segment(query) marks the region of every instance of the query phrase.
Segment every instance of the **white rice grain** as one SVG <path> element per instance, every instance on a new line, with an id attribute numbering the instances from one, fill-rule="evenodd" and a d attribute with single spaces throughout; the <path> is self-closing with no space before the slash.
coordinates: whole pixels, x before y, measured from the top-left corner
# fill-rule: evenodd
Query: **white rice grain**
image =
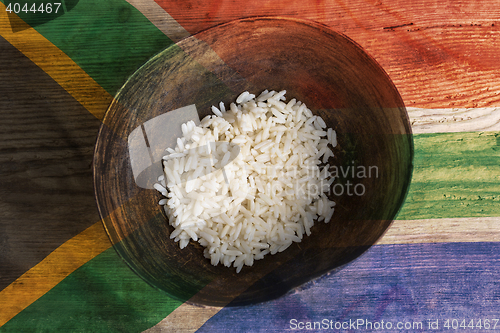
<path id="1" fill-rule="evenodd" d="M 163 159 L 164 175 L 160 177 L 154 187 L 166 197 L 160 200 L 174 230 L 170 236 L 182 249 L 192 240 L 205 247 L 204 255 L 214 265 L 222 264 L 228 267 L 233 266 L 239 273 L 243 266 L 252 266 L 255 260 L 263 259 L 265 255 L 284 251 L 295 242 L 300 242 L 305 235 L 310 235 L 315 221 L 330 222 L 333 216 L 335 203 L 327 198 L 324 192 L 328 191 L 334 180 L 328 170 L 329 165 L 319 168 L 320 163 L 326 163 L 333 155 L 331 148 L 337 145 L 336 131 L 328 127 L 321 117 L 313 115 L 304 103 L 293 99 L 286 103 L 285 90 L 278 92 L 265 90 L 258 97 L 246 91 L 238 96 L 235 103 L 230 103 L 228 111 L 222 102 L 210 108 L 215 116 L 206 116 L 198 126 L 191 120 L 180 127 L 183 137 L 178 138 L 176 149 L 168 148 Z M 229 145 L 215 145 L 213 141 L 225 141 L 240 148 L 239 154 Z"/>

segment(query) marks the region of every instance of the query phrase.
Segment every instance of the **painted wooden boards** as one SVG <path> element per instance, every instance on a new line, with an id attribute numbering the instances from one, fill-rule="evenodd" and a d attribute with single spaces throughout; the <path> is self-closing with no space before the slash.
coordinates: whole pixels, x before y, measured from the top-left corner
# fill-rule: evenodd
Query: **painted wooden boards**
<path id="1" fill-rule="evenodd" d="M 297 1 L 284 1 L 283 7 L 267 1 L 241 2 L 219 1 L 214 2 L 180 1 L 158 1 L 173 19 L 186 28 L 170 36 L 183 36 L 186 31 L 193 33 L 230 19 L 259 14 L 276 14 L 317 20 L 345 33 L 359 43 L 380 62 L 395 82 L 407 105 L 414 110 L 415 125 L 420 127 L 419 132 L 448 132 L 493 130 L 498 132 L 496 125 L 499 103 L 499 27 L 499 9 L 496 1 L 419 1 L 415 2 L 387 1 Z M 412 253 L 436 251 L 436 257 L 429 256 L 408 263 L 422 268 L 422 272 L 450 277 L 456 285 L 450 286 L 439 280 L 433 280 L 429 285 L 435 291 L 441 287 L 442 294 L 456 294 L 455 298 L 443 298 L 438 293 L 436 297 L 422 298 L 427 289 L 420 287 L 410 290 L 424 301 L 428 311 L 438 312 L 443 309 L 459 309 L 459 314 L 465 314 L 463 306 L 470 306 L 465 301 L 472 301 L 470 295 L 478 295 L 478 300 L 484 300 L 485 307 L 479 312 L 488 314 L 486 305 L 496 305 L 486 296 L 490 290 L 492 295 L 498 296 L 487 282 L 483 290 L 478 286 L 485 277 L 498 278 L 494 275 L 496 258 L 494 248 L 487 244 L 481 251 L 464 245 L 463 249 L 470 251 L 470 256 L 456 248 L 415 247 L 410 251 L 402 251 L 401 255 Z M 488 228 L 498 226 L 494 217 L 450 217 L 440 221 L 442 226 L 441 230 L 431 230 L 437 221 L 432 219 L 414 220 L 407 216 L 405 220 L 394 222 L 394 234 L 389 233 L 382 240 L 388 243 L 400 241 L 403 236 L 408 242 L 435 241 L 446 239 L 458 241 L 468 238 L 476 241 L 491 239 L 499 230 Z M 73 47 L 72 42 L 91 51 L 91 45 L 101 45 L 107 57 L 91 57 L 96 62 L 86 62 L 88 74 L 94 69 L 105 70 L 110 52 L 116 51 L 119 43 L 107 44 L 109 36 L 85 35 L 85 40 L 91 40 L 90 44 L 79 44 L 82 40 L 71 38 L 73 33 L 83 32 L 89 27 L 102 28 L 101 24 L 114 22 L 110 18 L 120 13 L 123 3 L 115 2 L 104 10 L 94 1 L 81 1 L 81 8 L 90 13 L 98 9 L 103 16 L 84 15 L 89 21 L 78 24 L 71 30 L 66 30 L 62 20 L 58 29 L 44 28 L 43 32 L 64 33 L 64 43 L 57 44 L 65 51 L 63 45 L 70 46 L 69 53 L 78 55 L 80 47 Z M 371 299 L 383 300 L 383 295 L 397 295 L 398 289 L 386 289 L 396 281 L 388 278 L 386 285 L 372 275 L 372 281 L 378 281 L 373 288 L 353 294 L 352 301 L 341 304 L 360 304 L 360 309 L 376 309 L 373 303 L 362 303 Z M 83 278 L 81 283 L 87 283 L 87 293 L 83 300 L 94 297 L 100 288 L 91 288 L 93 279 L 105 276 L 99 269 L 89 268 L 95 278 Z M 113 316 L 96 316 L 103 330 L 111 328 L 113 319 L 134 318 L 138 321 L 143 308 L 138 306 L 139 317 Z M 469 196 L 470 203 L 476 203 L 474 213 L 482 209 L 491 210 L 479 197 Z M 0 248 L 4 249 L 13 244 L 5 241 L 7 234 L 13 239 L 13 234 L 2 233 L 8 228 L 2 225 Z M 32 105 L 33 110 L 48 103 L 45 98 L 28 100 L 24 103 Z M 226 329 L 230 324 L 217 326 L 222 321 L 219 317 L 205 327 Z M 7 80 L 2 79 L 2 89 L 17 85 L 10 74 Z M 27 251 L 37 246 L 29 239 L 23 244 L 18 245 Z M 460 203 L 458 198 L 441 196 L 444 203 Z M 343 276 L 348 278 L 365 271 L 365 264 L 358 266 L 359 271 Z M 401 273 L 405 277 L 400 285 L 407 286 L 411 284 L 408 273 Z M 54 234 L 46 239 L 36 232 L 32 240 L 51 240 Z M 19 73 L 32 71 L 30 66 L 19 66 Z M 385 278 L 400 274 L 393 270 L 380 276 Z M 84 178 L 74 175 L 77 184 L 85 185 Z M 118 304 L 104 301 L 99 303 L 104 308 Z M 81 147 L 87 154 L 93 147 L 87 143 Z M 310 318 L 314 319 L 321 314 L 312 308 Z M 13 218 L 24 212 L 20 209 L 11 212 Z M 25 323 L 40 324 L 33 316 Z M 300 309 L 293 300 L 290 312 Z M 471 188 L 481 189 L 480 183 L 470 183 Z M 120 36 L 121 30 L 111 27 L 110 31 Z M 482 174 L 465 170 L 468 177 Z M 338 281 L 332 280 L 325 288 L 338 285 Z M 454 190 L 452 183 L 448 181 L 445 190 Z M 378 265 L 378 272 L 384 272 L 388 267 Z M 485 122 L 470 122 L 469 115 L 473 120 L 483 118 Z M 357 310 L 360 315 L 372 315 L 367 311 Z M 442 189 L 433 194 L 436 198 L 444 193 Z M 58 87 L 50 88 L 57 98 L 62 95 L 55 93 Z M 104 268 L 120 262 L 108 261 Z M 223 313 L 225 320 L 231 323 L 229 314 Z M 452 173 L 459 177 L 459 169 L 453 168 Z M 61 306 L 68 305 L 68 300 L 55 304 Z M 0 97 L 2 103 L 8 101 L 3 93 Z M 90 126 L 88 132 L 97 131 L 97 127 Z M 2 43 L 2 54 L 13 54 L 6 51 Z M 439 210 L 439 204 L 436 200 L 432 206 Z M 393 316 L 399 316 L 394 310 L 388 309 Z M 67 225 L 68 221 L 61 219 L 60 224 Z M 262 321 L 268 324 L 273 323 L 271 319 Z M 8 230 L 20 227 L 13 224 Z M 359 303 L 355 303 L 356 296 L 360 296 Z M 202 315 L 201 311 L 194 314 L 198 317 Z M 208 312 L 208 318 L 213 314 L 213 310 Z M 163 30 L 171 30 L 172 24 Z M 155 315 L 156 321 L 163 316 Z M 389 249 L 383 257 L 388 258 Z M 274 318 L 274 313 L 265 318 Z M 273 326 L 280 331 L 282 326 Z M 399 295 L 391 299 L 402 299 Z M 376 262 L 377 256 L 370 256 Z M 455 250 L 459 255 L 453 257 Z M 107 60 L 99 64 L 100 59 Z M 84 222 L 79 228 L 84 229 Z M 427 127 L 434 124 L 438 127 Z M 443 164 L 441 171 L 446 169 Z"/>

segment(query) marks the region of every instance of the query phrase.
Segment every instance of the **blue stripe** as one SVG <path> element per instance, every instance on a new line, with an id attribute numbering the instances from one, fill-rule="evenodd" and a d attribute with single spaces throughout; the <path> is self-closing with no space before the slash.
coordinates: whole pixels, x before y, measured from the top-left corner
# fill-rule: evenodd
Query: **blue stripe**
<path id="1" fill-rule="evenodd" d="M 283 332 L 304 326 L 304 331 L 339 331 L 334 328 L 345 322 L 363 320 L 363 324 L 355 330 L 351 324 L 346 331 L 378 331 L 372 326 L 390 322 L 393 326 L 392 331 L 429 332 L 429 320 L 433 326 L 438 319 L 439 331 L 448 330 L 444 326 L 449 318 L 450 330 L 465 319 L 468 326 L 472 318 L 476 326 L 478 319 L 488 319 L 491 331 L 494 318 L 500 318 L 500 243 L 439 243 L 431 244 L 375 245 L 359 258 L 336 273 L 328 275 L 298 291 L 271 302 L 245 307 L 226 307 L 208 321 L 196 332 L 200 333 L 221 332 Z M 398 322 L 404 324 L 416 322 L 414 329 L 404 330 L 395 329 Z M 314 329 L 314 322 L 318 322 L 316 329 L 306 330 L 309 321 Z M 495 328 L 500 331 L 500 320 Z M 422 322 L 422 328 L 418 328 L 418 322 Z M 462 331 L 472 329 L 458 327 Z"/>

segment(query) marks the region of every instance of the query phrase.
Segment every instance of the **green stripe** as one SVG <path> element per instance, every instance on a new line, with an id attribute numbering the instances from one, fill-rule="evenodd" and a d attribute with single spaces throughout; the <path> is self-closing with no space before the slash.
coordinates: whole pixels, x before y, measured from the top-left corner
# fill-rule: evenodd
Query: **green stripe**
<path id="1" fill-rule="evenodd" d="M 415 155 L 413 176 L 408 195 L 406 201 L 396 219 L 421 219 L 436 218 L 500 216 L 500 138 L 499 133 L 489 132 L 467 132 L 460 133 L 420 134 L 414 136 Z"/>
<path id="2" fill-rule="evenodd" d="M 7 323 L 0 328 L 0 332 L 140 332 L 155 325 L 175 309 L 183 303 L 167 296 L 147 284 L 131 271 L 111 248 L 98 256 L 77 270 L 46 294 Z"/>
<path id="3" fill-rule="evenodd" d="M 40 19 L 50 17 L 45 13 L 20 13 L 28 22 L 33 24 L 36 30 L 65 53 L 109 93 L 114 95 L 129 76 L 152 56 L 173 43 L 166 35 L 159 30 L 141 13 L 124 0 L 79 0 L 81 1 L 66 1 L 68 11 L 62 15 L 45 23 L 40 24 Z M 13 1 L 1 0 L 6 4 Z"/>

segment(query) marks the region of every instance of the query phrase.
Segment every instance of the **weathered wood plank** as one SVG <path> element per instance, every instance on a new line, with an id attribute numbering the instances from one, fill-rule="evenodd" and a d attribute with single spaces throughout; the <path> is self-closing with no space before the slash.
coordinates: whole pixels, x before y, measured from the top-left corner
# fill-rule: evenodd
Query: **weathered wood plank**
<path id="1" fill-rule="evenodd" d="M 469 132 L 465 133 L 422 134 L 414 136 L 415 150 L 413 174 L 409 191 L 404 204 L 396 218 L 406 220 L 463 217 L 481 217 L 500 216 L 500 144 L 499 133 L 491 132 Z"/>
<path id="2" fill-rule="evenodd" d="M 498 242 L 500 239 L 500 217 L 478 217 L 474 218 L 450 218 L 432 219 L 410 220 L 395 220 L 383 236 L 377 243 L 378 245 L 385 244 L 431 243 L 448 242 Z"/>
<path id="3" fill-rule="evenodd" d="M 162 32 L 169 37 L 172 41 L 177 42 L 191 35 L 190 33 L 179 24 L 175 20 L 172 16 L 171 16 L 161 7 L 153 0 L 125 0 L 130 4 L 136 8 L 139 11 L 152 23 Z"/>
<path id="4" fill-rule="evenodd" d="M 100 219 L 97 213 L 93 192 L 91 164 L 95 142 L 101 119 L 112 98 L 107 91 L 114 93 L 132 72 L 154 53 L 173 42 L 128 4 L 119 0 L 98 4 L 92 1 L 84 1 L 56 20 L 31 28 L 13 14 L 8 19 L 4 4 L 0 4 L 0 50 L 0 172 L 1 178 L 0 189 L 0 288 L 1 290 L 63 243 Z M 13 22 L 21 29 L 12 29 Z"/>
<path id="5" fill-rule="evenodd" d="M 366 3 L 355 2 L 348 8 L 340 3 L 314 2 L 315 12 L 309 12 L 302 2 L 289 1 L 286 6 L 274 6 L 271 10 L 258 4 L 242 4 L 238 7 L 228 2 L 221 2 L 202 20 L 195 11 L 180 13 L 180 8 L 205 9 L 204 4 L 188 2 L 158 1 L 166 9 L 154 10 L 159 5 L 151 0 L 129 1 L 167 35 L 174 39 L 181 39 L 187 35 L 230 20 L 255 15 L 282 15 L 316 20 L 348 35 L 360 44 L 381 63 L 396 84 L 407 106 L 415 133 L 428 133 L 474 131 L 496 131 L 500 129 L 500 111 L 497 107 L 500 103 L 499 69 L 500 35 L 496 9 L 487 11 L 488 3 L 466 3 L 437 3 L 433 0 L 407 3 L 399 1 Z M 373 7 L 375 12 L 355 11 L 357 7 Z M 420 11 L 429 12 L 429 15 L 415 15 Z M 294 6 L 302 10 L 293 10 Z M 489 105 L 493 107 L 477 107 Z"/>
<path id="6" fill-rule="evenodd" d="M 104 113 L 112 98 L 98 83 L 76 64 L 74 60 L 50 42 L 47 38 L 31 28 L 15 14 L 9 17 L 4 4 L 0 2 L 0 36 L 13 46 L 22 52 L 23 55 L 32 61 L 53 79 L 65 90 L 91 113 L 98 119 L 102 119 Z M 68 25 L 66 25 L 59 34 L 65 33 L 67 29 Z M 13 26 L 17 26 L 16 30 Z"/>
<path id="7" fill-rule="evenodd" d="M 65 278 L 71 274 L 77 269 L 102 252 L 111 247 L 101 222 L 98 222 L 88 228 L 60 246 L 46 257 L 39 263 L 25 273 L 4 289 L 0 291 L 0 303 L 4 305 L 0 314 L 0 326 L 3 325 L 54 287 Z"/>
<path id="8" fill-rule="evenodd" d="M 470 108 L 456 108 L 434 109 L 415 108 L 411 107 L 407 109 L 412 126 L 413 133 L 434 133 L 457 132 L 487 131 L 496 132 L 500 131 L 500 107 Z"/>
<path id="9" fill-rule="evenodd" d="M 186 31 L 193 33 L 219 23 L 245 16 L 277 14 L 317 20 L 345 33 L 359 43 L 382 64 L 400 91 L 414 121 L 414 129 L 416 133 L 498 130 L 499 82 L 499 8 L 496 1 L 372 1 L 284 1 L 282 6 L 270 1 L 246 2 L 202 2 L 193 1 L 164 1 L 166 11 L 186 28 L 174 30 L 176 25 L 163 25 L 163 31 L 169 31 L 168 36 L 182 36 Z M 5 277 L 4 260 L 21 265 L 29 256 L 28 250 L 49 252 L 51 246 L 58 246 L 57 235 L 72 236 L 71 230 L 80 221 L 94 222 L 88 212 L 96 212 L 88 199 L 90 177 L 79 157 L 86 156 L 83 161 L 89 165 L 97 127 L 72 109 L 79 109 L 70 97 L 48 83 L 50 78 L 37 83 L 37 68 L 10 55 L 7 44 L 0 43 L 1 56 L 14 61 L 4 63 L 12 67 L 12 71 L 1 71 L 2 92 L 0 96 L 1 130 L 9 133 L 0 142 L 2 189 L 0 231 L 0 248 L 3 252 L 0 258 L 0 280 Z M 381 242 L 433 242 L 445 239 L 449 241 L 488 240 L 497 237 L 496 218 L 397 220 Z M 60 218 L 55 224 L 60 228 L 48 232 L 44 224 L 34 218 Z M 39 238 L 47 237 L 48 243 L 42 244 L 35 239 L 15 230 L 30 231 Z M 60 206 L 68 196 L 81 203 L 79 207 Z M 2 111 L 4 105 L 11 102 L 20 107 L 7 112 Z M 27 196 L 24 188 L 36 188 L 37 194 Z M 57 123 L 49 123 L 43 119 L 47 116 L 54 117 Z M 29 263 L 14 269 L 20 272 L 29 267 Z M 20 90 L 31 86 L 30 90 L 18 95 Z M 22 212 L 26 213 L 27 219 L 18 219 Z M 17 112 L 22 109 L 31 109 L 30 113 Z M 38 164 L 41 160 L 56 165 Z M 201 317 L 202 310 L 191 313 Z M 32 163 L 40 165 L 33 168 L 29 167 Z M 23 122 L 21 131 L 15 130 Z M 441 229 L 434 229 L 438 222 Z"/>
<path id="10" fill-rule="evenodd" d="M 187 303 L 184 303 L 176 309 L 156 325 L 144 331 L 144 333 L 188 333 L 195 332 L 208 320 L 219 312 L 223 307 L 202 306 L 198 306 Z M 189 318 L 189 320 L 185 319 Z"/>
<path id="11" fill-rule="evenodd" d="M 93 194 L 91 165 L 95 140 L 100 122 L 50 77 L 4 39 L 0 37 L 0 80 L 1 84 L 0 105 L 0 287 L 1 290 L 67 240 L 75 236 L 100 219 L 98 215 Z"/>
<path id="12" fill-rule="evenodd" d="M 296 331 L 313 332 L 331 331 L 402 332 L 446 332 L 445 322 L 448 318 L 451 331 L 452 319 L 456 328 L 465 318 L 467 326 L 473 318 L 474 324 L 478 324 L 478 318 L 487 319 L 489 324 L 494 323 L 493 318 L 498 319 L 498 311 L 500 303 L 498 296 L 498 282 L 500 278 L 500 243 L 462 243 L 414 244 L 374 246 L 361 257 L 334 274 L 325 276 L 301 290 L 274 301 L 249 307 L 227 307 L 212 316 L 196 333 L 273 332 L 292 332 Z M 320 322 L 324 319 L 333 323 L 333 329 L 305 329 L 305 322 Z M 293 318 L 304 323 L 304 330 L 294 329 L 290 322 Z M 347 329 L 335 329 L 335 322 L 341 323 L 347 322 Z M 439 322 L 439 329 L 429 329 L 429 322 Z M 404 325 L 409 322 L 407 329 L 396 329 L 398 321 Z M 381 328 L 381 322 L 392 324 L 393 329 Z M 355 326 L 358 319 L 372 324 Z M 354 328 L 349 329 L 349 321 L 356 323 Z M 477 330 L 468 328 L 458 330 L 473 332 Z M 421 322 L 423 326 L 412 326 Z"/>
<path id="13" fill-rule="evenodd" d="M 369 52 L 388 73 L 402 95 L 406 105 L 411 107 L 440 108 L 458 107 L 463 108 L 500 106 L 500 63 L 497 59 L 500 51 L 500 24 L 498 20 L 500 9 L 494 0 L 477 2 L 424 0 L 420 1 L 371 1 L 357 0 L 348 2 L 342 1 L 306 1 L 292 0 L 278 3 L 266 1 L 245 2 L 237 1 L 222 1 L 212 2 L 160 0 L 158 4 L 186 30 L 192 34 L 216 25 L 244 17 L 264 15 L 278 15 L 318 21 L 352 38 Z"/>

